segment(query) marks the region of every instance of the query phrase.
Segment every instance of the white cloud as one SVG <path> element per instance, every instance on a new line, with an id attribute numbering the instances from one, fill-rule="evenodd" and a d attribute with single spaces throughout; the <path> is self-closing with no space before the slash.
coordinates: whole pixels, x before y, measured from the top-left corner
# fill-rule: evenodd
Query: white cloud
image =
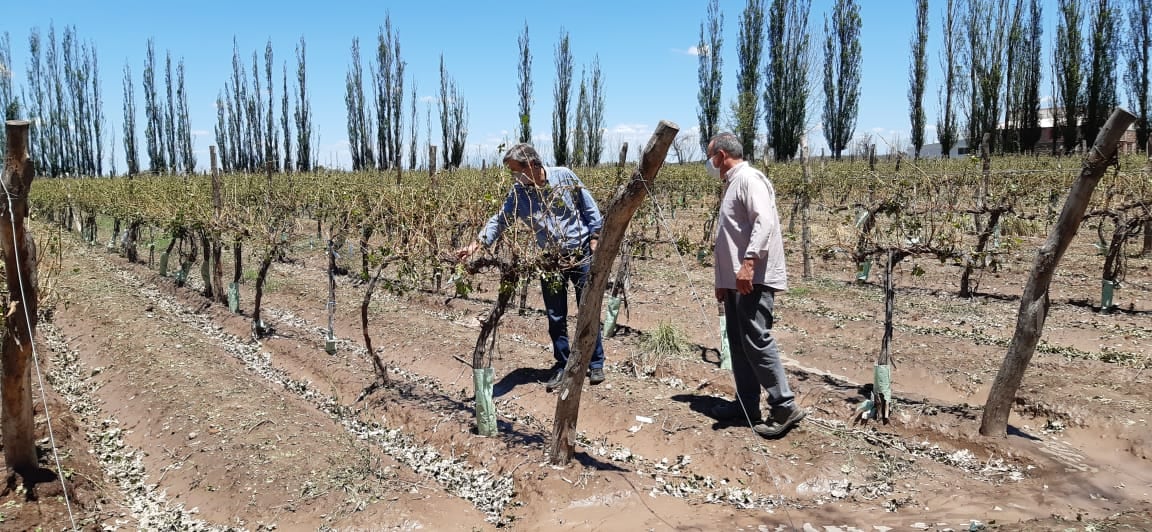
<path id="1" fill-rule="evenodd" d="M 612 134 L 625 136 L 632 135 L 639 135 L 651 131 L 651 129 L 648 125 L 642 124 L 620 124 L 608 129 Z"/>
<path id="2" fill-rule="evenodd" d="M 697 46 L 692 46 L 685 50 L 674 50 L 678 52 L 686 55 L 697 56 L 705 56 L 709 54 L 707 48 L 701 48 Z"/>

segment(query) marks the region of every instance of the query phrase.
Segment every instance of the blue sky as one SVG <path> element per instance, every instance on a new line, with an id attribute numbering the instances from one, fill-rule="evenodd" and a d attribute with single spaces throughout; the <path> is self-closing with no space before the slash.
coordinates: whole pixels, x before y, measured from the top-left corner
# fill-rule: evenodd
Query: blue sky
<path id="1" fill-rule="evenodd" d="M 138 125 L 143 126 L 141 83 L 147 38 L 154 38 L 158 59 L 167 51 L 185 62 L 191 121 L 199 164 L 205 164 L 215 122 L 215 100 L 230 75 L 234 37 L 245 60 L 256 50 L 262 62 L 266 42 L 271 39 L 276 58 L 276 79 L 285 60 L 293 83 L 294 49 L 301 36 L 306 40 L 311 102 L 319 135 L 319 162 L 326 165 L 349 167 L 343 87 L 353 37 L 360 37 L 362 52 L 372 47 L 387 12 L 400 39 L 402 59 L 407 62 L 406 93 L 417 83 L 420 143 L 426 142 L 428 105 L 432 105 L 433 144 L 439 144 L 437 105 L 440 53 L 469 106 L 468 160 L 494 160 L 496 146 L 517 136 L 518 37 L 527 20 L 533 57 L 534 98 L 532 126 L 543 155 L 549 160 L 555 70 L 553 52 L 562 30 L 568 32 L 575 65 L 574 85 L 578 85 L 580 70 L 598 56 L 605 85 L 605 154 L 613 157 L 622 142 L 630 142 L 632 159 L 661 119 L 676 122 L 684 135 L 697 131 L 697 57 L 694 52 L 706 10 L 706 0 L 653 2 L 584 0 L 580 2 L 480 2 L 428 0 L 413 2 L 256 2 L 207 0 L 197 3 L 123 1 L 115 2 L 45 0 L 41 2 L 10 2 L 0 12 L 0 30 L 11 34 L 15 91 L 25 84 L 28 30 L 38 26 L 43 37 L 52 23 L 59 34 L 66 25 L 76 26 L 79 37 L 97 48 L 108 129 L 114 131 L 122 171 L 122 68 L 129 63 L 136 83 Z M 908 143 L 907 71 L 914 20 L 913 0 L 861 0 L 863 54 L 860 111 L 855 134 L 873 134 L 881 152 L 898 138 Z M 733 99 L 739 17 L 744 1 L 721 1 L 724 18 L 724 108 Z M 929 86 L 925 99 L 929 124 L 936 122 L 936 87 L 940 79 L 939 43 L 942 0 L 930 3 Z M 812 104 L 810 145 L 817 154 L 826 144 L 819 129 L 821 95 L 817 84 Z M 823 17 L 833 0 L 813 0 L 810 21 L 814 46 L 821 42 Z M 1049 61 L 1055 6 L 1045 1 L 1045 61 Z M 934 128 L 925 134 L 932 141 Z"/>

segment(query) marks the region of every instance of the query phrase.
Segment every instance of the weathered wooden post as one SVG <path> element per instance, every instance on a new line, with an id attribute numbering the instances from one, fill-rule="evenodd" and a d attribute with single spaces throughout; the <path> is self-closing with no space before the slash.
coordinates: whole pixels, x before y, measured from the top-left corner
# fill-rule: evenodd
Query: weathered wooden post
<path id="1" fill-rule="evenodd" d="M 435 178 L 437 163 L 437 145 L 429 145 L 428 150 L 428 167 L 429 177 L 433 186 L 436 186 Z"/>
<path id="2" fill-rule="evenodd" d="M 214 300 L 223 305 L 227 305 L 230 300 L 224 288 L 222 278 L 222 236 L 221 232 L 222 222 L 222 190 L 221 177 L 218 165 L 216 146 L 212 145 L 209 149 L 212 184 L 213 208 L 213 227 L 211 231 L 210 248 L 208 255 L 211 266 L 210 278 L 212 295 Z"/>
<path id="3" fill-rule="evenodd" d="M 32 474 L 37 468 L 31 382 L 32 336 L 36 324 L 38 307 L 36 246 L 32 236 L 26 232 L 25 222 L 28 212 L 27 198 L 34 176 L 34 165 L 28 154 L 29 121 L 11 121 L 6 122 L 7 148 L 2 182 L 6 201 L 0 203 L 0 246 L 2 246 L 9 301 L 5 306 L 4 335 L 2 343 L 2 376 L 0 382 L 2 389 L 2 408 L 0 412 L 5 461 L 9 469 L 23 475 Z"/>
<path id="4" fill-rule="evenodd" d="M 1046 241 L 1039 249 L 1021 299 L 1015 332 L 1001 367 L 990 389 L 979 431 L 984 436 L 1005 436 L 1010 412 L 1017 391 L 1040 338 L 1049 308 L 1048 290 L 1058 264 L 1078 231 L 1094 190 L 1116 152 L 1116 146 L 1123 133 L 1137 118 L 1124 108 L 1116 108 L 1099 133 L 1092 148 L 1085 157 L 1080 175 L 1073 184 L 1056 224 L 1050 231 Z"/>
<path id="5" fill-rule="evenodd" d="M 680 128 L 673 122 L 661 121 L 645 147 L 638 169 L 627 184 L 618 189 L 605 214 L 600 240 L 593 255 L 588 284 L 579 303 L 574 350 L 568 360 L 559 389 L 552 443 L 549 460 L 552 465 L 566 465 L 573 457 L 582 384 L 600 328 L 601 307 L 612 264 L 619 252 L 629 223 L 647 194 L 668 153 L 669 148 Z"/>

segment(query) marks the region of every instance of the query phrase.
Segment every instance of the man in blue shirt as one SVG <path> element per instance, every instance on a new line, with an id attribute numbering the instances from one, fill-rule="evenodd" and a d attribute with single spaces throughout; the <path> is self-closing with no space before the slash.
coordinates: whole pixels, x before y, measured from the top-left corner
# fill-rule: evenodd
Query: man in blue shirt
<path id="1" fill-rule="evenodd" d="M 456 251 L 458 259 L 465 259 L 481 248 L 495 244 L 509 224 L 517 217 L 534 231 L 537 245 L 547 253 L 553 253 L 558 257 L 559 270 L 542 275 L 541 284 L 556 364 L 547 386 L 549 393 L 558 387 L 571 350 L 567 330 L 568 298 L 567 286 L 570 281 L 575 286 L 576 300 L 580 301 L 588 282 L 591 259 L 602 227 L 602 217 L 595 201 L 578 177 L 570 169 L 562 167 L 545 167 L 535 149 L 526 142 L 510 147 L 502 161 L 516 179 L 501 209 L 490 218 L 476 241 Z M 589 383 L 596 386 L 605 380 L 602 338 L 599 332 L 589 367 Z"/>

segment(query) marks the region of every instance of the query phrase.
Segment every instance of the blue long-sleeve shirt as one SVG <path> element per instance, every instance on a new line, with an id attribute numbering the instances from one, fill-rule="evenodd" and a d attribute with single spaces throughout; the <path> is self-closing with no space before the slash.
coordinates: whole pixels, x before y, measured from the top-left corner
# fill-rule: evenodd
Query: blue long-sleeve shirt
<path id="1" fill-rule="evenodd" d="M 518 182 L 514 183 L 506 198 L 501 210 L 490 218 L 477 238 L 486 247 L 496 242 L 514 218 L 522 219 L 535 233 L 537 244 L 541 249 L 558 248 L 565 250 L 574 250 L 585 246 L 592 235 L 598 235 L 602 226 L 602 218 L 596 202 L 576 174 L 566 167 L 545 167 L 547 183 L 543 187 L 526 186 Z"/>

